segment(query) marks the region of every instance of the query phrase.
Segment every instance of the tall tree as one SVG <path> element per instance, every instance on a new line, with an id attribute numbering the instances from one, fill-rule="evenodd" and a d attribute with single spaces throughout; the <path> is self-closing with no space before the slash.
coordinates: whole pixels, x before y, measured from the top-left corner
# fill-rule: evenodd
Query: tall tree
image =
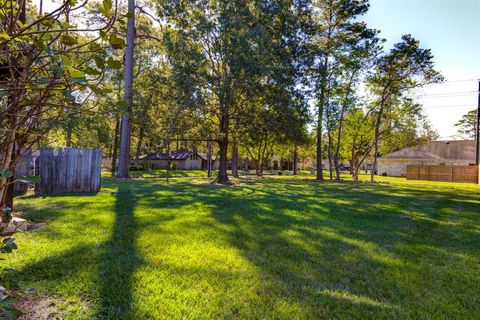
<path id="1" fill-rule="evenodd" d="M 128 9 L 127 38 L 127 45 L 125 51 L 125 61 L 124 65 L 125 69 L 125 76 L 123 92 L 124 92 L 124 96 L 123 100 L 125 104 L 121 123 L 120 146 L 120 151 L 117 176 L 121 178 L 129 178 L 129 172 L 130 149 L 131 131 L 131 123 L 130 114 L 132 109 L 133 103 L 134 54 L 135 38 L 135 0 L 128 0 Z"/>
<path id="2" fill-rule="evenodd" d="M 375 119 L 373 147 L 373 155 L 374 159 L 371 175 L 371 180 L 373 183 L 378 157 L 381 128 L 382 122 L 387 112 L 402 105 L 402 102 L 405 98 L 413 89 L 421 87 L 427 84 L 441 81 L 442 77 L 434 68 L 433 56 L 430 49 L 424 49 L 420 48 L 419 42 L 410 35 L 404 35 L 401 42 L 394 45 L 390 52 L 379 58 L 375 68 L 375 72 L 368 78 L 368 86 L 375 96 L 372 109 Z"/>
<path id="3" fill-rule="evenodd" d="M 324 125 L 323 120 L 331 96 L 331 82 L 334 81 L 334 72 L 338 63 L 338 58 L 348 45 L 355 39 L 361 36 L 362 28 L 363 24 L 357 20 L 359 16 L 365 13 L 368 9 L 368 0 L 320 0 L 314 1 L 313 18 L 314 23 L 311 46 L 312 53 L 312 78 L 315 79 L 315 95 L 317 114 L 316 128 L 317 132 L 317 180 L 323 180 L 322 165 L 322 138 Z"/>
<path id="4" fill-rule="evenodd" d="M 462 118 L 454 125 L 458 128 L 457 130 L 459 134 L 470 139 L 475 139 L 476 132 L 477 118 L 477 109 L 476 111 L 475 109 L 468 112 L 462 116 Z"/>
<path id="5" fill-rule="evenodd" d="M 278 73 L 277 68 L 283 67 L 281 56 L 287 52 L 286 39 L 291 43 L 291 37 L 281 37 L 287 34 L 294 35 L 290 28 L 294 23 L 289 14 L 296 9 L 296 2 L 292 1 L 273 2 L 269 1 L 238 0 L 230 1 L 197 0 L 188 2 L 184 1 L 174 1 L 161 5 L 159 11 L 165 14 L 165 19 L 174 26 L 170 32 L 166 33 L 167 47 L 169 51 L 169 59 L 176 74 L 175 79 L 183 89 L 179 94 L 183 104 L 197 110 L 216 127 L 216 137 L 219 147 L 219 170 L 216 183 L 228 183 L 227 166 L 227 154 L 232 125 L 240 122 L 248 113 L 245 109 L 254 105 L 250 103 L 262 88 L 271 79 L 279 79 L 270 73 Z"/>

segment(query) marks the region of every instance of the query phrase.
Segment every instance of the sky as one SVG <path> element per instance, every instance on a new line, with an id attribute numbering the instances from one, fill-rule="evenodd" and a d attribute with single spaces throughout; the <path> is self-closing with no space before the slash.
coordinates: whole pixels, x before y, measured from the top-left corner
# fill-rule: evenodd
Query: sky
<path id="1" fill-rule="evenodd" d="M 386 39 L 385 49 L 390 49 L 394 43 L 398 42 L 403 34 L 409 33 L 419 40 L 422 47 L 431 49 L 434 56 L 434 60 L 437 70 L 441 72 L 447 82 L 441 84 L 430 85 L 419 91 L 419 102 L 423 104 L 425 113 L 433 126 L 438 132 L 441 139 L 456 139 L 457 129 L 454 125 L 467 111 L 476 109 L 478 101 L 478 81 L 480 74 L 480 0 L 370 0 L 370 9 L 363 19 L 369 27 L 381 30 L 380 36 Z"/>

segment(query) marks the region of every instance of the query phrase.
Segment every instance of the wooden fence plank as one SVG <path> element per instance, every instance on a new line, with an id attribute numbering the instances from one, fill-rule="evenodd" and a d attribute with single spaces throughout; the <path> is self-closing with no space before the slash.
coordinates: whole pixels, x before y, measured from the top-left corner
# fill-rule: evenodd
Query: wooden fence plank
<path id="1" fill-rule="evenodd" d="M 101 173 L 101 152 L 97 149 L 79 149 L 69 148 L 59 149 L 55 152 L 52 148 L 42 148 L 39 154 L 36 173 L 41 177 L 40 183 L 36 184 L 35 188 L 35 192 L 42 195 L 49 194 L 54 194 L 84 192 L 91 193 L 100 191 Z"/>
<path id="2" fill-rule="evenodd" d="M 422 180 L 437 181 L 454 182 L 475 183 L 479 183 L 479 168 L 476 166 L 465 166 L 443 165 L 437 165 L 419 166 L 407 165 L 407 180 Z"/>

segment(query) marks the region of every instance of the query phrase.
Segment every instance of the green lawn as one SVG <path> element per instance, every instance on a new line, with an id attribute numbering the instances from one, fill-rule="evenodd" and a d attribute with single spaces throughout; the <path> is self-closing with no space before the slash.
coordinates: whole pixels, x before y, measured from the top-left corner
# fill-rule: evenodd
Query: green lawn
<path id="1" fill-rule="evenodd" d="M 282 176 L 253 180 L 235 187 L 209 186 L 206 179 L 173 179 L 169 185 L 162 179 L 138 179 L 131 181 L 106 180 L 99 195 L 91 196 L 24 197 L 17 200 L 18 209 L 31 221 L 47 221 L 49 226 L 17 236 L 19 249 L 1 264 L 16 269 L 14 275 L 4 275 L 20 288 L 35 288 L 38 295 L 52 297 L 60 314 L 67 319 L 480 319 L 480 194 L 478 186 L 446 183 L 412 182 L 397 178 L 381 177 L 385 184 L 351 183 L 318 183 L 304 181 L 305 177 Z"/>

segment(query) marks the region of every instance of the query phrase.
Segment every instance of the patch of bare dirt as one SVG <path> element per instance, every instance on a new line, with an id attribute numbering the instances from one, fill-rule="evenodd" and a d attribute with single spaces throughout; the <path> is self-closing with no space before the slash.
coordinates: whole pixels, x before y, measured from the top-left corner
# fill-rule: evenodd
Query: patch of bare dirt
<path id="1" fill-rule="evenodd" d="M 40 296 L 32 294 L 27 294 L 27 295 L 17 298 L 13 306 L 22 312 L 21 316 L 16 319 L 21 320 L 53 320 L 62 319 L 56 311 L 56 305 L 55 301 L 51 298 L 46 296 Z"/>
<path id="2" fill-rule="evenodd" d="M 47 226 L 48 224 L 45 222 L 40 222 L 36 223 L 28 223 L 27 231 L 31 231 L 39 229 Z"/>

